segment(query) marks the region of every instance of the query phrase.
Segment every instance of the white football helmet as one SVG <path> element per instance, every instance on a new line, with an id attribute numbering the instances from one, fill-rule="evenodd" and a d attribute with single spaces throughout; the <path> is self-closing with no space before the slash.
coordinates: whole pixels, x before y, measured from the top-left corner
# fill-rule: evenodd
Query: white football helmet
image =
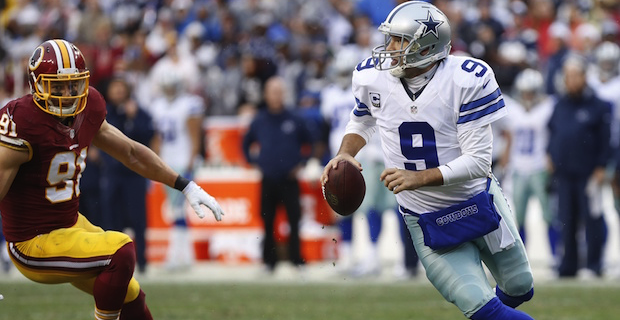
<path id="1" fill-rule="evenodd" d="M 620 47 L 616 44 L 609 41 L 605 41 L 596 47 L 594 53 L 596 64 L 599 74 L 599 78 L 602 80 L 608 80 L 618 75 L 619 71 L 618 66 L 620 62 Z"/>
<path id="2" fill-rule="evenodd" d="M 372 55 L 375 60 L 375 67 L 379 70 L 390 70 L 391 74 L 397 77 L 402 77 L 406 68 L 424 68 L 439 60 L 443 59 L 449 54 L 451 46 L 451 29 L 447 18 L 444 13 L 430 3 L 419 1 L 408 1 L 394 8 L 383 23 L 379 26 L 378 30 L 385 35 L 385 43 L 373 48 Z M 401 42 L 405 40 L 409 42 L 406 47 L 402 47 L 398 50 L 386 50 L 393 36 L 401 38 Z M 399 63 L 395 65 L 384 64 L 386 59 L 400 59 Z"/>
<path id="3" fill-rule="evenodd" d="M 331 62 L 330 67 L 331 76 L 333 81 L 338 83 L 342 88 L 348 88 L 351 84 L 351 75 L 357 64 L 361 61 L 360 56 L 360 51 L 353 46 L 343 46 L 335 55 Z"/>
<path id="4" fill-rule="evenodd" d="M 540 101 L 544 93 L 544 80 L 542 74 L 538 70 L 532 69 L 525 69 L 518 74 L 515 80 L 515 87 L 520 101 L 524 107 L 528 109 L 532 107 L 536 102 Z"/>

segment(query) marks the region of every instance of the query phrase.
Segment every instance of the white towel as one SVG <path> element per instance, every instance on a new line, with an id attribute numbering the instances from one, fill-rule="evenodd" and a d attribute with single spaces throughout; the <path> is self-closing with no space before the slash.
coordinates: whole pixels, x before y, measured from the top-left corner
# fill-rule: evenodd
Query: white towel
<path id="1" fill-rule="evenodd" d="M 483 237 L 491 253 L 494 254 L 511 248 L 515 244 L 515 239 L 507 225 L 504 218 L 502 218 L 497 229 L 487 234 Z M 496 210 L 499 211 L 496 206 Z"/>

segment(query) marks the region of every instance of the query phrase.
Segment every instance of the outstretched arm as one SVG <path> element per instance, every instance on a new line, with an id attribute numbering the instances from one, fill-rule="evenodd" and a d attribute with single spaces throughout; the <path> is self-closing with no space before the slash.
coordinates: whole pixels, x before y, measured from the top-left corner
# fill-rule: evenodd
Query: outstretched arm
<path id="1" fill-rule="evenodd" d="M 93 141 L 93 144 L 119 161 L 129 168 L 142 176 L 151 180 L 158 181 L 183 192 L 198 216 L 202 218 L 205 214 L 200 207 L 201 203 L 210 208 L 218 222 L 223 214 L 221 208 L 214 198 L 205 192 L 196 184 L 192 181 L 187 180 L 183 178 L 171 168 L 155 153 L 150 149 L 142 144 L 130 139 L 119 130 L 105 121 L 104 121 Z"/>
<path id="2" fill-rule="evenodd" d="M 152 150 L 140 143 L 129 138 L 118 129 L 110 124 L 105 120 L 94 139 L 93 144 L 125 165 L 125 166 L 146 178 L 163 183 L 173 188 L 178 174 L 171 168 L 156 154 Z"/>

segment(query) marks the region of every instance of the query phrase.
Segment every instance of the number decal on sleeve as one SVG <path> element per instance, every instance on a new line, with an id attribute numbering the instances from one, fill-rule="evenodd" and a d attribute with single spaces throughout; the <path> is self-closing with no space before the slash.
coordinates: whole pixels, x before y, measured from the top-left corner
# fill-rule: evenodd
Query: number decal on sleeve
<path id="1" fill-rule="evenodd" d="M 46 188 L 46 198 L 52 203 L 58 203 L 68 201 L 72 199 L 74 195 L 78 197 L 80 193 L 79 184 L 82 174 L 86 166 L 85 160 L 87 155 L 87 151 L 88 147 L 83 148 L 78 157 L 74 152 L 70 151 L 57 153 L 51 160 L 47 178 L 50 187 Z M 77 176 L 75 175 L 77 168 Z M 76 177 L 74 182 L 74 176 Z"/>
<path id="2" fill-rule="evenodd" d="M 400 144 L 402 154 L 409 160 L 414 162 L 404 164 L 405 169 L 409 170 L 418 171 L 438 167 L 439 165 L 434 129 L 427 122 L 404 122 L 399 127 Z"/>
<path id="3" fill-rule="evenodd" d="M 371 57 L 364 61 L 363 61 L 357 65 L 356 69 L 358 70 L 356 71 L 360 71 L 365 69 L 374 68 L 375 64 L 375 59 L 374 59 Z"/>
<path id="4" fill-rule="evenodd" d="M 481 77 L 486 73 L 487 69 L 487 67 L 480 63 L 476 61 L 470 59 L 466 59 L 461 66 L 461 68 L 465 71 L 470 73 L 476 71 L 477 68 L 480 67 L 480 71 L 476 72 L 475 75 L 477 77 Z"/>
<path id="5" fill-rule="evenodd" d="M 4 113 L 0 118 L 0 134 L 3 135 L 7 135 L 10 137 L 17 137 L 15 121 L 14 123 L 8 114 Z"/>

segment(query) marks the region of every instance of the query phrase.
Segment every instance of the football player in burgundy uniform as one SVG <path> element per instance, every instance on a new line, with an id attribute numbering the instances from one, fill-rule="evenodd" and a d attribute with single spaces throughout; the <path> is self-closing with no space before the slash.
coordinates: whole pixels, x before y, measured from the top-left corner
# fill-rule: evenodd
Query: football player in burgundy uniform
<path id="1" fill-rule="evenodd" d="M 69 283 L 95 297 L 95 319 L 153 319 L 145 303 L 145 296 L 133 275 L 135 264 L 135 249 L 130 237 L 120 232 L 106 231 L 92 224 L 78 212 L 80 191 L 80 179 L 86 167 L 87 149 L 92 144 L 122 162 L 129 168 L 149 179 L 174 187 L 183 192 L 198 215 L 202 218 L 205 214 L 200 205 L 207 205 L 219 222 L 223 213 L 218 203 L 195 183 L 183 178 L 168 166 L 150 149 L 128 138 L 105 120 L 106 112 L 105 102 L 101 94 L 88 85 L 89 74 L 82 54 L 76 46 L 64 40 L 47 40 L 34 50 L 28 68 L 31 94 L 10 102 L 0 110 L 0 208 L 9 254 L 14 264 L 23 275 L 34 281 L 48 284 Z"/>

